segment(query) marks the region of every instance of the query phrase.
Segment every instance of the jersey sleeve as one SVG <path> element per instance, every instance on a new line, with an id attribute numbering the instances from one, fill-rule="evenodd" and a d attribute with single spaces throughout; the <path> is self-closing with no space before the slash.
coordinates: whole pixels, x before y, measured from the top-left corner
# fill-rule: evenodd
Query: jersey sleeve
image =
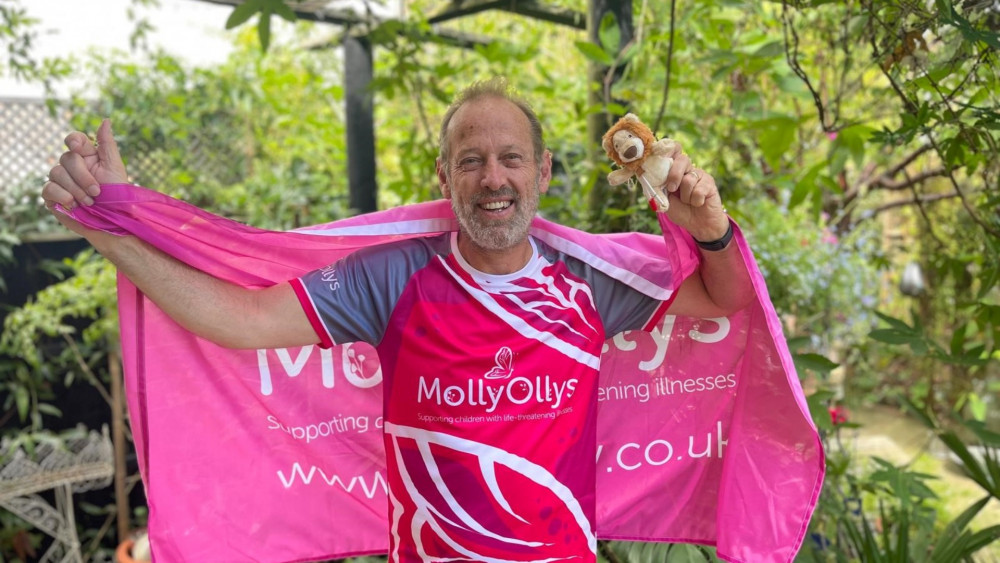
<path id="1" fill-rule="evenodd" d="M 607 338 L 626 330 L 636 330 L 649 331 L 660 321 L 672 302 L 672 298 L 665 301 L 653 298 L 597 270 L 593 270 L 591 284 L 596 305 L 605 327 Z"/>
<path id="2" fill-rule="evenodd" d="M 607 339 L 624 330 L 637 330 L 650 331 L 662 318 L 672 300 L 660 300 L 650 296 L 614 278 L 579 259 L 557 251 L 546 245 L 541 250 L 548 255 L 549 259 L 563 261 L 571 272 L 585 281 L 591 288 L 597 310 L 601 318 Z"/>
<path id="3" fill-rule="evenodd" d="M 376 346 L 381 340 L 395 304 L 413 273 L 424 266 L 433 254 L 432 245 L 422 239 L 404 241 L 380 245 L 360 250 L 328 266 L 318 269 L 290 282 L 323 347 L 353 342 L 364 342 Z"/>

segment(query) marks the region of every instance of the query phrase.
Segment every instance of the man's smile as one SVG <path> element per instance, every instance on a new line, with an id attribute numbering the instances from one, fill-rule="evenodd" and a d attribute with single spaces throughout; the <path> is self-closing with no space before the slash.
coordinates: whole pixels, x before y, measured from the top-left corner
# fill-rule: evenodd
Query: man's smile
<path id="1" fill-rule="evenodd" d="M 492 212 L 497 212 L 505 210 L 512 206 L 514 202 L 507 200 L 503 200 L 499 201 L 492 201 L 479 204 L 479 208 Z"/>

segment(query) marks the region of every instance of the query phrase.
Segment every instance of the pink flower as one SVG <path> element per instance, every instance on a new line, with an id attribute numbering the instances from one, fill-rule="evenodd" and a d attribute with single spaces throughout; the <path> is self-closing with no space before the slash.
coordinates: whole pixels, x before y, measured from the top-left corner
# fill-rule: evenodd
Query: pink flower
<path id="1" fill-rule="evenodd" d="M 841 406 L 833 406 L 828 409 L 831 419 L 831 423 L 835 426 L 848 422 L 848 413 L 847 409 Z"/>

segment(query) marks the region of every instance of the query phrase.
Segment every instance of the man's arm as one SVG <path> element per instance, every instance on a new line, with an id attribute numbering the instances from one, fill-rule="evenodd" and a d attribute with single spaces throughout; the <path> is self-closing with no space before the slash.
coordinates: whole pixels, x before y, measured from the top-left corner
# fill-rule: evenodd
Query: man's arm
<path id="1" fill-rule="evenodd" d="M 66 227 L 84 237 L 169 316 L 186 329 L 208 340 L 229 348 L 273 348 L 312 344 L 319 341 L 290 285 L 280 284 L 264 289 L 247 289 L 216 278 L 182 263 L 135 237 L 119 236 L 88 228 L 53 208 L 57 203 L 69 209 L 78 205 L 92 205 L 100 183 L 124 183 L 128 179 L 109 125 L 106 121 L 98 131 L 96 147 L 81 132 L 73 133 L 66 139 L 69 149 L 51 171 L 42 193 L 46 205 Z"/>
<path id="2" fill-rule="evenodd" d="M 735 243 L 731 242 L 725 249 L 717 251 L 701 251 L 702 259 L 700 268 L 685 280 L 677 290 L 677 295 L 669 310 L 671 314 L 707 318 L 724 317 L 742 309 L 750 304 L 755 294 L 745 264 Z"/>
<path id="3" fill-rule="evenodd" d="M 701 264 L 699 269 L 682 283 L 670 308 L 671 314 L 708 318 L 726 316 L 742 309 L 751 303 L 755 294 L 748 271 L 736 243 L 731 240 L 720 250 L 700 249 Z M 675 143 L 673 150 L 673 163 L 664 186 L 670 197 L 670 205 L 666 213 L 672 222 L 688 231 L 698 241 L 707 243 L 722 240 L 730 228 L 730 220 L 724 209 L 714 178 L 704 171 L 693 166 L 689 157 L 683 153 L 679 144 Z"/>

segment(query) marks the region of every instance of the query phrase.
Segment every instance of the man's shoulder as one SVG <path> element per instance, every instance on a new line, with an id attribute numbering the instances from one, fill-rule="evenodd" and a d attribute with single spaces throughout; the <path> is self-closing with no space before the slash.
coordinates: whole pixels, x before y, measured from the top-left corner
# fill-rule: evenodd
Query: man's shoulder
<path id="1" fill-rule="evenodd" d="M 351 254 L 347 259 L 366 264 L 377 263 L 393 263 L 397 264 L 412 263 L 424 263 L 434 256 L 450 253 L 450 233 L 439 233 L 382 242 L 362 248 Z"/>
<path id="2" fill-rule="evenodd" d="M 553 244 L 558 241 L 547 240 L 543 237 L 532 235 L 533 242 L 540 256 L 551 263 L 562 263 L 573 268 L 588 268 L 589 266 L 578 257 L 567 251 L 566 247 L 561 249 L 559 244 Z"/>

